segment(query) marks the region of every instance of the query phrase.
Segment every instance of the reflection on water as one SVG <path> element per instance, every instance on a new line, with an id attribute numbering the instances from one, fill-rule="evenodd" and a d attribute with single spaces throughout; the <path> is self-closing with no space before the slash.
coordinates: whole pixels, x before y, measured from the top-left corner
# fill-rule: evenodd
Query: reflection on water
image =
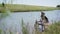
<path id="1" fill-rule="evenodd" d="M 32 26 L 33 28 L 35 21 L 36 20 L 40 20 L 40 12 L 18 12 L 16 13 L 9 13 L 11 14 L 7 17 L 8 18 L 0 19 L 0 28 L 5 29 L 3 30 L 10 29 L 14 31 L 21 31 L 21 21 L 23 17 L 24 23 L 29 23 L 31 28 Z M 56 21 L 60 20 L 60 10 L 55 10 L 53 11 L 44 11 L 49 20 L 50 23 L 52 23 L 52 21 Z M 4 24 L 4 25 L 3 26 L 3 24 Z"/>

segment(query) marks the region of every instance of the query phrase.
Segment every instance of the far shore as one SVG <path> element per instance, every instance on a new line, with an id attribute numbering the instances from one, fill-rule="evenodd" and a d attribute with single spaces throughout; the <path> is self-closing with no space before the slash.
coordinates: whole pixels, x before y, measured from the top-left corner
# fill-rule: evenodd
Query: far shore
<path id="1" fill-rule="evenodd" d="M 8 9 L 12 12 L 29 12 L 42 11 L 49 11 L 56 10 L 60 10 L 60 8 L 56 7 L 52 7 L 42 6 L 36 6 L 28 5 L 16 4 L 5 4 L 5 7 L 7 7 L 7 10 Z M 0 14 L 3 10 L 2 4 L 1 3 L 0 6 Z M 5 9 L 6 9 L 6 8 L 5 8 Z"/>

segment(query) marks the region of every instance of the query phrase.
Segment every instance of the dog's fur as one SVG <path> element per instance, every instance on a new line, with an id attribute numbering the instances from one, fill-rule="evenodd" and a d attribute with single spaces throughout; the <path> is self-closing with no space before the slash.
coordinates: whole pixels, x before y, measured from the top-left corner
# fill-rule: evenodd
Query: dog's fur
<path id="1" fill-rule="evenodd" d="M 41 20 L 39 21 L 36 20 L 35 25 L 34 26 L 36 30 L 38 30 L 38 26 L 40 25 L 44 26 L 44 28 L 45 30 L 48 26 L 49 21 L 47 17 L 46 18 L 45 13 L 41 12 Z M 44 24 L 40 24 L 37 22 L 42 22 Z"/>

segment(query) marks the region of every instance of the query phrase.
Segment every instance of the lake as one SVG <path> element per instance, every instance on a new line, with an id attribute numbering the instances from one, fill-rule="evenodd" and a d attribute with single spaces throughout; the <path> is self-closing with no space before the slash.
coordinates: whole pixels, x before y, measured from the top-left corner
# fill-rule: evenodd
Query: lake
<path id="1" fill-rule="evenodd" d="M 21 26 L 22 18 L 25 24 L 27 24 L 28 23 L 30 27 L 30 29 L 35 29 L 33 28 L 36 20 L 39 21 L 40 20 L 41 12 L 37 11 L 39 12 L 36 11 L 34 12 L 21 12 L 9 13 L 9 15 L 8 16 L 4 18 L 0 18 L 0 29 L 6 30 L 9 29 L 15 32 L 18 32 L 16 31 L 21 32 L 21 28 L 22 30 Z M 56 21 L 60 21 L 60 10 L 55 10 L 51 11 L 42 11 L 46 14 L 44 15 L 47 16 L 49 20 L 49 23 L 52 24 L 52 22 Z M 0 14 L 1 16 L 1 12 Z"/>

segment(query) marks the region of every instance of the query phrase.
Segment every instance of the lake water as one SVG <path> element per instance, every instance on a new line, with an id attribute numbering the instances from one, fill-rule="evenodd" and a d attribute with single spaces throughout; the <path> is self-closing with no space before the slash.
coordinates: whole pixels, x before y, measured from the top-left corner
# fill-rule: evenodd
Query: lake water
<path id="1" fill-rule="evenodd" d="M 39 12 L 34 11 L 36 12 L 21 12 L 9 13 L 9 16 L 6 17 L 1 19 L 0 17 L 0 29 L 6 30 L 7 29 L 11 29 L 9 30 L 21 32 L 21 26 L 22 18 L 25 24 L 29 23 L 30 28 L 32 29 L 34 25 L 36 19 L 38 22 L 40 19 L 40 15 L 42 14 L 38 11 Z M 50 25 L 52 22 L 53 21 L 59 21 L 60 19 L 60 10 L 54 10 L 52 11 L 44 11 L 45 15 L 48 17 Z M 1 12 L 0 14 L 1 16 Z"/>

